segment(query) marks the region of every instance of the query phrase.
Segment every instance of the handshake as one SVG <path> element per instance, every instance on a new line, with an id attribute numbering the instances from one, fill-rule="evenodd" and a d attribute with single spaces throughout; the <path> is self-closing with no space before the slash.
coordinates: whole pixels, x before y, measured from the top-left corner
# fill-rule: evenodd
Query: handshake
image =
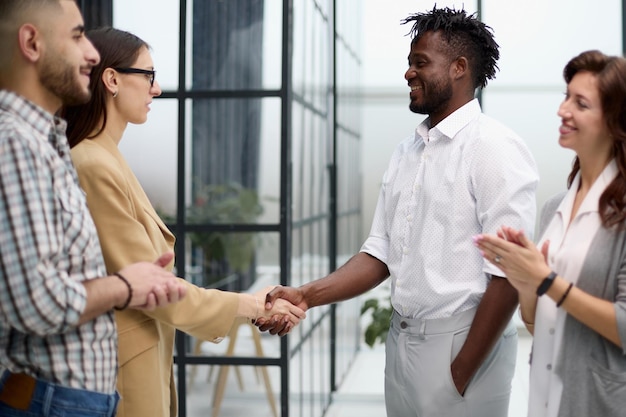
<path id="1" fill-rule="evenodd" d="M 255 300 L 263 300 L 263 308 L 259 310 L 253 322 L 261 331 L 268 331 L 273 335 L 283 336 L 287 334 L 299 324 L 300 320 L 306 318 L 305 312 L 309 307 L 304 297 L 303 293 L 300 289 L 291 287 L 284 287 L 279 285 L 267 287 L 254 295 Z"/>
<path id="2" fill-rule="evenodd" d="M 188 283 L 162 268 L 173 260 L 173 253 L 164 253 L 155 263 L 143 262 L 131 265 L 121 270 L 112 278 L 116 280 L 115 284 L 120 287 L 115 307 L 119 310 L 129 308 L 141 310 L 150 310 L 180 301 L 185 297 Z M 297 326 L 302 319 L 306 318 L 305 312 L 309 307 L 301 290 L 297 288 L 277 286 L 269 286 L 253 294 L 238 293 L 239 305 L 237 311 L 237 316 L 250 318 L 260 331 L 268 331 L 274 335 L 284 336 Z"/>

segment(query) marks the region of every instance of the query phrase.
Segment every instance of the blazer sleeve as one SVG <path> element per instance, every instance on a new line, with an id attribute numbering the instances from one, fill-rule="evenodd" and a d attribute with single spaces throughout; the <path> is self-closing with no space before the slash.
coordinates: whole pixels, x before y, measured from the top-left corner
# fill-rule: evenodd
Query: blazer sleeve
<path id="1" fill-rule="evenodd" d="M 123 173 L 123 168 L 110 154 L 102 153 L 80 158 L 76 166 L 81 186 L 86 193 L 87 203 L 97 228 L 107 270 L 110 274 L 132 263 L 143 261 L 154 262 L 160 255 L 144 224 L 138 220 L 141 208 L 137 206 L 132 189 Z M 187 296 L 178 303 L 142 313 L 147 316 L 205 340 L 215 340 L 225 336 L 233 324 L 240 297 L 235 293 L 216 290 L 203 289 L 185 281 L 187 285 Z"/>

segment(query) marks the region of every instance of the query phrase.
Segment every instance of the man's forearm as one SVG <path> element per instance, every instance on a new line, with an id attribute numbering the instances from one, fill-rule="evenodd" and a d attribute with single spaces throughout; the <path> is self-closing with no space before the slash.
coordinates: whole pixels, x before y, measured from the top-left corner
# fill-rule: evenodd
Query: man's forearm
<path id="1" fill-rule="evenodd" d="M 463 346 L 451 365 L 452 376 L 458 390 L 462 394 L 465 390 L 470 379 L 480 367 L 499 339 L 510 320 L 518 304 L 518 294 L 505 278 L 493 276 L 478 307 L 466 340 Z"/>
<path id="2" fill-rule="evenodd" d="M 80 317 L 79 324 L 85 323 L 106 312 L 111 310 L 115 306 L 123 304 L 128 296 L 128 288 L 122 281 L 114 276 L 109 276 L 83 282 L 87 293 L 87 303 L 85 309 Z"/>
<path id="3" fill-rule="evenodd" d="M 349 299 L 357 296 L 377 286 L 389 276 L 389 271 L 384 263 L 368 254 L 361 252 L 354 256 L 344 265 L 326 277 L 304 285 L 301 288 L 307 304 L 309 308 L 316 306 L 324 305 Z"/>

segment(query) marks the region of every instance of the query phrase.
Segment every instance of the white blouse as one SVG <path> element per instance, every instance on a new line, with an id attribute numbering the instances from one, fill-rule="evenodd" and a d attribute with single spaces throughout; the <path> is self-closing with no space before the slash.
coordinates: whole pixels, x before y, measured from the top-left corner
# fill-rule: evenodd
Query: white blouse
<path id="1" fill-rule="evenodd" d="M 601 195 L 617 174 L 617 167 L 614 159 L 605 168 L 585 197 L 574 219 L 570 221 L 574 201 L 580 182 L 580 173 L 578 173 L 537 246 L 541 248 L 544 241 L 549 240 L 548 265 L 562 277 L 576 285 L 593 237 L 601 226 L 598 204 Z M 538 299 L 534 322 L 535 326 L 530 374 L 528 417 L 557 417 L 563 386 L 560 377 L 554 372 L 563 337 L 564 324 L 567 312 L 557 307 L 555 301 L 545 295 Z"/>

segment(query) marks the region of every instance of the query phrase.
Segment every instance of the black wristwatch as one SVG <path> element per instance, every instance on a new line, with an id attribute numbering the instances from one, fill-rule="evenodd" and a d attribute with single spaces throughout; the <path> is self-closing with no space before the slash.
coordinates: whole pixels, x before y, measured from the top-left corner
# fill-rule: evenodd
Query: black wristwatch
<path id="1" fill-rule="evenodd" d="M 552 271 L 542 282 L 537 289 L 536 292 L 537 295 L 540 296 L 546 293 L 550 287 L 553 283 L 555 278 L 556 278 L 557 274 L 556 272 Z"/>

